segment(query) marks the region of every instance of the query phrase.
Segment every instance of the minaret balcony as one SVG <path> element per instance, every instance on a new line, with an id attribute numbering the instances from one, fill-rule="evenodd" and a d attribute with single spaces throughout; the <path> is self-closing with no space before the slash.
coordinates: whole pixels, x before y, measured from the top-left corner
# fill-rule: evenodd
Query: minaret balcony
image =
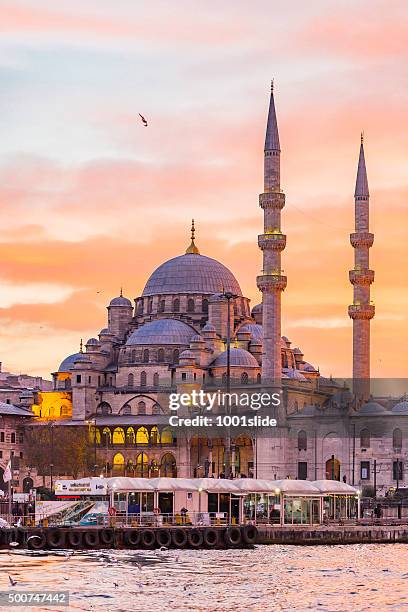
<path id="1" fill-rule="evenodd" d="M 281 210 L 285 205 L 285 194 L 279 191 L 275 192 L 267 192 L 259 194 L 259 204 L 262 209 L 276 209 Z"/>
<path id="2" fill-rule="evenodd" d="M 349 271 L 349 278 L 350 282 L 354 285 L 370 285 L 373 283 L 375 274 L 373 270 L 365 269 L 355 269 Z"/>
<path id="3" fill-rule="evenodd" d="M 257 276 L 257 286 L 259 290 L 266 293 L 276 291 L 284 291 L 287 285 L 287 277 L 281 274 L 282 271 L 262 271 L 262 275 Z"/>
<path id="4" fill-rule="evenodd" d="M 374 240 L 374 234 L 367 232 L 358 232 L 350 234 L 350 240 L 352 247 L 356 248 L 363 247 L 368 247 L 368 248 L 372 247 Z"/>
<path id="5" fill-rule="evenodd" d="M 351 319 L 356 320 L 356 319 L 361 320 L 369 320 L 373 318 L 375 314 L 375 306 L 372 304 L 353 304 L 348 307 L 348 313 Z"/>
<path id="6" fill-rule="evenodd" d="M 286 244 L 286 235 L 280 233 L 274 232 L 276 233 L 266 233 L 258 236 L 258 245 L 261 250 L 267 250 L 284 251 Z"/>

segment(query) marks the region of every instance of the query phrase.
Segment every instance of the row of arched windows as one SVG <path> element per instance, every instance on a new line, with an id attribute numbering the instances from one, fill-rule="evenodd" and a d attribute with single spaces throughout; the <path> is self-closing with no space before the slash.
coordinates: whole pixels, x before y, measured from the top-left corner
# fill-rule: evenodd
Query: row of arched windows
<path id="1" fill-rule="evenodd" d="M 143 363 L 155 362 L 156 361 L 161 363 L 165 362 L 165 358 L 166 356 L 164 348 L 160 348 L 156 351 L 152 351 L 146 348 L 142 352 L 141 358 Z M 179 349 L 175 349 L 168 355 L 173 363 L 177 364 L 179 360 L 179 356 L 180 352 Z M 138 354 L 136 350 L 132 350 L 128 358 L 132 364 L 138 362 Z"/>
<path id="2" fill-rule="evenodd" d="M 249 376 L 247 372 L 243 372 L 240 377 L 240 381 L 242 385 L 246 385 L 249 384 Z M 225 385 L 227 384 L 227 374 L 225 371 L 222 375 L 222 384 Z M 261 383 L 261 375 L 259 372 L 256 377 L 256 383 L 259 384 Z"/>
<path id="3" fill-rule="evenodd" d="M 204 298 L 201 303 L 201 308 L 199 302 L 198 305 L 192 297 L 187 300 L 187 312 L 192 313 L 197 312 L 208 313 L 209 305 L 208 299 Z M 175 298 L 172 302 L 171 308 L 171 312 L 176 313 L 180 312 L 180 298 Z M 158 312 L 162 313 L 166 312 L 166 301 L 164 298 L 159 300 L 158 305 Z M 152 314 L 153 310 L 153 300 L 149 299 L 147 306 L 147 314 Z M 138 314 L 143 314 L 143 304 L 144 303 L 140 302 L 138 308 Z"/>
<path id="4" fill-rule="evenodd" d="M 91 436 L 92 441 L 95 433 L 95 443 L 103 447 L 114 445 L 125 445 L 129 446 L 140 445 L 172 445 L 175 443 L 171 430 L 164 428 L 161 432 L 155 425 L 149 429 L 143 426 L 136 428 L 130 426 L 125 428 L 117 426 L 113 429 L 106 427 L 102 429 L 97 428 L 91 432 Z"/>
<path id="5" fill-rule="evenodd" d="M 147 374 L 144 370 L 140 374 L 140 386 L 143 387 L 147 386 Z M 127 386 L 130 387 L 134 387 L 135 383 L 135 377 L 133 373 L 129 373 L 128 375 Z M 159 385 L 160 380 L 159 373 L 158 374 L 157 372 L 153 374 L 153 378 L 152 381 L 153 387 L 158 387 Z"/>
<path id="6" fill-rule="evenodd" d="M 135 462 L 131 459 L 126 460 L 121 452 L 114 454 L 113 461 L 113 472 L 116 474 L 126 474 L 133 475 L 137 477 L 177 477 L 177 467 L 175 457 L 170 453 L 165 453 L 159 462 L 155 459 L 149 460 L 148 455 L 143 452 L 138 455 Z"/>
<path id="7" fill-rule="evenodd" d="M 371 444 L 371 437 L 370 432 L 367 428 L 363 428 L 360 433 L 360 448 L 369 448 Z M 393 449 L 397 450 L 401 450 L 402 446 L 402 433 L 401 429 L 397 428 L 393 430 L 392 443 Z M 307 451 L 307 435 L 306 431 L 302 430 L 298 432 L 298 451 Z"/>
<path id="8" fill-rule="evenodd" d="M 397 428 L 393 430 L 392 443 L 393 449 L 398 450 L 402 449 L 402 444 L 403 438 L 401 429 Z M 360 448 L 369 448 L 371 445 L 371 436 L 370 432 L 367 428 L 363 428 L 360 433 Z"/>

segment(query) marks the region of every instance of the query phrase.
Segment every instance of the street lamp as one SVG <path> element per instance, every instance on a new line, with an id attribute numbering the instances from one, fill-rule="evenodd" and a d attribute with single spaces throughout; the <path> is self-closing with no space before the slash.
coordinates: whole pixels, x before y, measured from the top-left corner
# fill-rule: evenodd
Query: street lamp
<path id="1" fill-rule="evenodd" d="M 224 292 L 221 294 L 227 301 L 228 306 L 227 315 L 227 332 L 226 336 L 227 354 L 226 390 L 227 392 L 226 411 L 229 416 L 230 413 L 230 400 L 231 378 L 231 365 L 230 361 L 231 339 L 231 318 L 230 305 L 231 301 L 239 297 L 231 292 Z M 225 478 L 229 478 L 231 469 L 231 443 L 230 426 L 227 426 L 227 430 L 225 447 L 224 468 L 224 474 Z"/>
<path id="2" fill-rule="evenodd" d="M 50 423 L 50 431 L 51 445 L 50 460 L 51 458 L 50 465 L 50 489 L 52 493 L 53 487 L 53 479 L 54 457 L 54 426 L 55 424 L 52 420 Z"/>

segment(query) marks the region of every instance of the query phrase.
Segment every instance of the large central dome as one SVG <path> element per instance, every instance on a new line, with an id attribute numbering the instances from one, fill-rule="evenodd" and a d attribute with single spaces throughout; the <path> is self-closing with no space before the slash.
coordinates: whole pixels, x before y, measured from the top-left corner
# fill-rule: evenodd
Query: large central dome
<path id="1" fill-rule="evenodd" d="M 242 297 L 240 286 L 231 272 L 221 263 L 211 258 L 195 253 L 187 253 L 169 260 L 158 267 L 152 274 L 148 280 L 142 294 L 143 297 L 156 295 L 171 294 L 212 294 L 227 291 Z"/>

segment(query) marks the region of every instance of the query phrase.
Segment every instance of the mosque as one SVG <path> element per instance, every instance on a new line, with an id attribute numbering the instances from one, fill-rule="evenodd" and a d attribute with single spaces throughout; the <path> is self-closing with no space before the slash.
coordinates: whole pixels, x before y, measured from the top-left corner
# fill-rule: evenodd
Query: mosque
<path id="1" fill-rule="evenodd" d="M 65 358 L 53 375 L 54 391 L 41 393 L 33 407 L 38 422 L 52 420 L 57 426 L 88 427 L 95 450 L 95 473 L 149 477 L 160 476 L 218 476 L 225 473 L 226 453 L 230 472 L 227 477 L 245 476 L 262 478 L 343 479 L 352 484 L 369 485 L 375 480 L 377 489 L 384 491 L 393 484 L 404 482 L 407 457 L 408 401 L 404 398 L 370 397 L 370 323 L 376 311 L 370 300 L 370 287 L 375 275 L 369 267 L 369 251 L 375 237 L 369 231 L 369 195 L 363 141 L 360 146 L 355 195 L 356 227 L 350 238 L 355 252 L 355 268 L 348 274 L 354 289 L 354 298 L 348 312 L 353 321 L 353 393 L 341 383 L 323 376 L 306 358 L 302 350 L 281 334 L 281 295 L 288 282 L 281 269 L 281 255 L 286 245 L 286 237 L 281 228 L 281 214 L 286 202 L 280 183 L 280 142 L 272 87 L 270 98 L 264 153 L 264 190 L 258 199 L 264 214 L 264 228 L 257 241 L 263 256 L 263 270 L 256 280 L 263 301 L 252 308 L 233 273 L 221 263 L 200 252 L 193 221 L 190 242 L 185 252 L 163 263 L 150 276 L 141 295 L 133 301 L 121 294 L 108 304 L 107 326 L 75 353 Z M 239 392 L 280 386 L 283 400 L 279 410 L 278 428 L 267 432 L 246 432 L 228 439 L 169 428 L 169 393 L 182 389 L 225 388 L 226 384 Z M 227 380 L 228 342 L 230 359 Z M 373 474 L 374 458 L 378 471 Z"/>

